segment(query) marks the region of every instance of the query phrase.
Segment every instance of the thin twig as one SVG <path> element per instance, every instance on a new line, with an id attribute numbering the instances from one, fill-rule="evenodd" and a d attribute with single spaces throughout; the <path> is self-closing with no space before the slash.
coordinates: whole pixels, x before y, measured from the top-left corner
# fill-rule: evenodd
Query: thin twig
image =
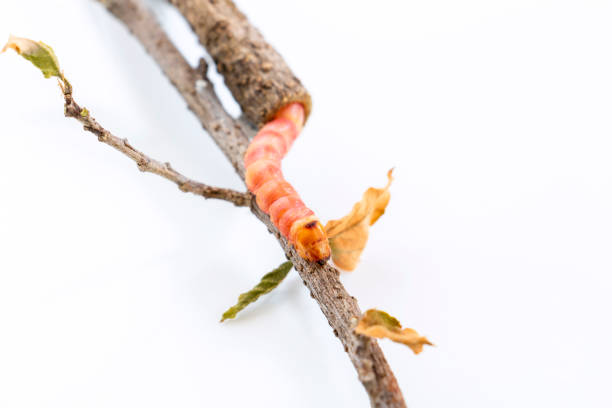
<path id="1" fill-rule="evenodd" d="M 80 107 L 72 97 L 72 86 L 62 77 L 60 84 L 64 95 L 66 116 L 76 119 L 83 124 L 85 130 L 96 135 L 99 141 L 112 147 L 134 161 L 137 165 L 139 170 L 143 172 L 153 173 L 177 184 L 180 190 L 204 197 L 224 200 L 230 202 L 239 207 L 250 206 L 251 194 L 229 189 L 211 186 L 190 179 L 173 169 L 169 163 L 163 163 L 147 156 L 130 145 L 127 139 L 122 139 L 114 135 L 104 128 L 93 118 L 88 110 Z"/>
<path id="2" fill-rule="evenodd" d="M 187 103 L 190 108 L 244 181 L 244 167 L 242 159 L 250 138 L 256 131 L 242 119 L 235 120 L 224 110 L 215 93 L 212 85 L 201 71 L 192 68 L 169 39 L 152 14 L 141 0 L 98 0 L 117 18 L 122 21 L 153 58 Z M 251 200 L 251 209 L 254 214 L 278 240 L 287 257 L 298 271 L 304 283 L 326 317 L 335 334 L 339 339 L 357 371 L 359 378 L 367 392 L 372 406 L 379 408 L 406 408 L 405 403 L 395 377 L 376 340 L 359 335 L 354 332 L 354 323 L 361 314 L 357 301 L 346 290 L 339 279 L 339 271 L 330 264 L 321 266 L 304 260 L 271 222 L 269 217 Z"/>

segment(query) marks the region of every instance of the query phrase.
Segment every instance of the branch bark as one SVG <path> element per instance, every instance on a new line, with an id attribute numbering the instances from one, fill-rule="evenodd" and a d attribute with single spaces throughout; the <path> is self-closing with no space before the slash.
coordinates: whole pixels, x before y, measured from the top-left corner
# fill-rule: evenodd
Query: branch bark
<path id="1" fill-rule="evenodd" d="M 81 108 L 73 99 L 71 85 L 64 79 L 60 83 L 64 95 L 65 105 L 65 115 L 75 119 L 82 123 L 85 130 L 96 135 L 99 141 L 112 147 L 134 161 L 140 171 L 155 174 L 175 183 L 182 192 L 189 192 L 207 198 L 213 198 L 228 201 L 239 207 L 250 206 L 251 194 L 224 188 L 210 186 L 190 179 L 173 169 L 169 163 L 163 163 L 147 156 L 130 145 L 127 139 L 122 139 L 114 135 L 100 125 L 91 115 L 88 110 Z"/>
<path id="2" fill-rule="evenodd" d="M 355 334 L 354 329 L 357 319 L 361 314 L 356 299 L 347 292 L 339 279 L 339 271 L 330 264 L 320 265 L 306 261 L 299 256 L 292 246 L 273 225 L 267 215 L 251 200 L 251 211 L 268 229 L 277 238 L 287 257 L 291 261 L 327 319 L 335 334 L 339 339 L 357 371 L 359 379 L 367 391 L 372 406 L 380 408 L 401 408 L 406 406 L 395 377 L 376 340 Z M 98 0 L 117 18 L 124 23 L 154 59 L 185 100 L 205 128 L 232 164 L 244 181 L 244 169 L 242 158 L 250 137 L 254 135 L 255 130 L 243 120 L 235 120 L 226 113 L 219 101 L 210 82 L 188 64 L 166 35 L 151 13 L 143 4 L 141 0 Z"/>
<path id="3" fill-rule="evenodd" d="M 307 119 L 311 109 L 311 97 L 300 81 L 292 72 L 280 54 L 266 42 L 259 32 L 237 8 L 231 0 L 170 0 L 185 17 L 215 62 L 218 71 L 223 75 L 225 83 L 249 120 L 258 126 L 265 124 L 284 106 L 292 102 L 299 102 L 304 106 Z"/>

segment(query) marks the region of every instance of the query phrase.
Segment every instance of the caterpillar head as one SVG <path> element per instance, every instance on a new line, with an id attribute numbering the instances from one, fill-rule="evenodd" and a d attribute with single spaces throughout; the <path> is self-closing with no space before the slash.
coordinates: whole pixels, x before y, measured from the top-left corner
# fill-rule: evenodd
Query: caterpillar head
<path id="1" fill-rule="evenodd" d="M 319 220 L 315 216 L 310 216 L 297 221 L 293 225 L 290 232 L 290 239 L 293 243 L 300 256 L 309 261 L 316 262 L 323 264 L 330 258 L 331 252 L 327 236 L 323 227 Z"/>

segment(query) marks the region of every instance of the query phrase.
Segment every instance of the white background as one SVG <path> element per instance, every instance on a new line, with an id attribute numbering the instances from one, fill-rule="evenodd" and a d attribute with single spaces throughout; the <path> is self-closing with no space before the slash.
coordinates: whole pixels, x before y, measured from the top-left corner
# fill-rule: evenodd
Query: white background
<path id="1" fill-rule="evenodd" d="M 381 307 L 437 344 L 416 357 L 402 345 L 380 342 L 411 407 L 610 407 L 612 278 L 612 141 L 611 3 L 603 0 L 480 0 L 346 1 L 242 0 L 239 5 L 285 57 L 313 94 L 315 108 L 307 127 L 283 165 L 287 176 L 324 221 L 344 215 L 368 186 L 383 186 L 387 169 L 397 167 L 388 211 L 375 227 L 359 268 L 341 279 L 364 308 Z M 11 52 L 0 57 L 0 407 L 365 407 L 369 404 L 350 362 L 295 272 L 276 290 L 229 323 L 217 323 L 222 312 L 284 258 L 278 244 L 247 210 L 185 194 L 159 177 L 138 172 L 135 165 L 63 117 L 59 87 Z M 243 189 L 238 178 L 160 71 L 126 30 L 92 0 L 2 0 L 0 7 L 0 39 L 12 34 L 43 40 L 54 47 L 79 100 L 109 129 L 146 152 L 203 182 Z M 162 1 L 150 2 L 192 64 L 203 52 L 177 13 Z M 226 90 L 220 89 L 225 103 L 238 113 Z"/>

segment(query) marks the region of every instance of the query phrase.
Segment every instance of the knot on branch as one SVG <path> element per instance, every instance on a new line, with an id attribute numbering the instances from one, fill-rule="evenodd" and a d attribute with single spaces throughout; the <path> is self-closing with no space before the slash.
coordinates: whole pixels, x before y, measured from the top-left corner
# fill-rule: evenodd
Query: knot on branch
<path id="1" fill-rule="evenodd" d="M 208 64 L 204 58 L 200 58 L 198 65 L 196 69 L 202 78 L 206 80 L 207 78 Z"/>
<path id="2" fill-rule="evenodd" d="M 189 181 L 185 181 L 177 184 L 179 189 L 183 192 L 191 192 L 197 195 L 198 191 L 197 187 L 193 182 Z"/>
<path id="3" fill-rule="evenodd" d="M 144 158 L 140 158 L 139 160 L 138 158 L 137 165 L 138 169 L 142 172 L 146 172 L 149 168 L 149 164 L 150 162 L 148 159 Z"/>

